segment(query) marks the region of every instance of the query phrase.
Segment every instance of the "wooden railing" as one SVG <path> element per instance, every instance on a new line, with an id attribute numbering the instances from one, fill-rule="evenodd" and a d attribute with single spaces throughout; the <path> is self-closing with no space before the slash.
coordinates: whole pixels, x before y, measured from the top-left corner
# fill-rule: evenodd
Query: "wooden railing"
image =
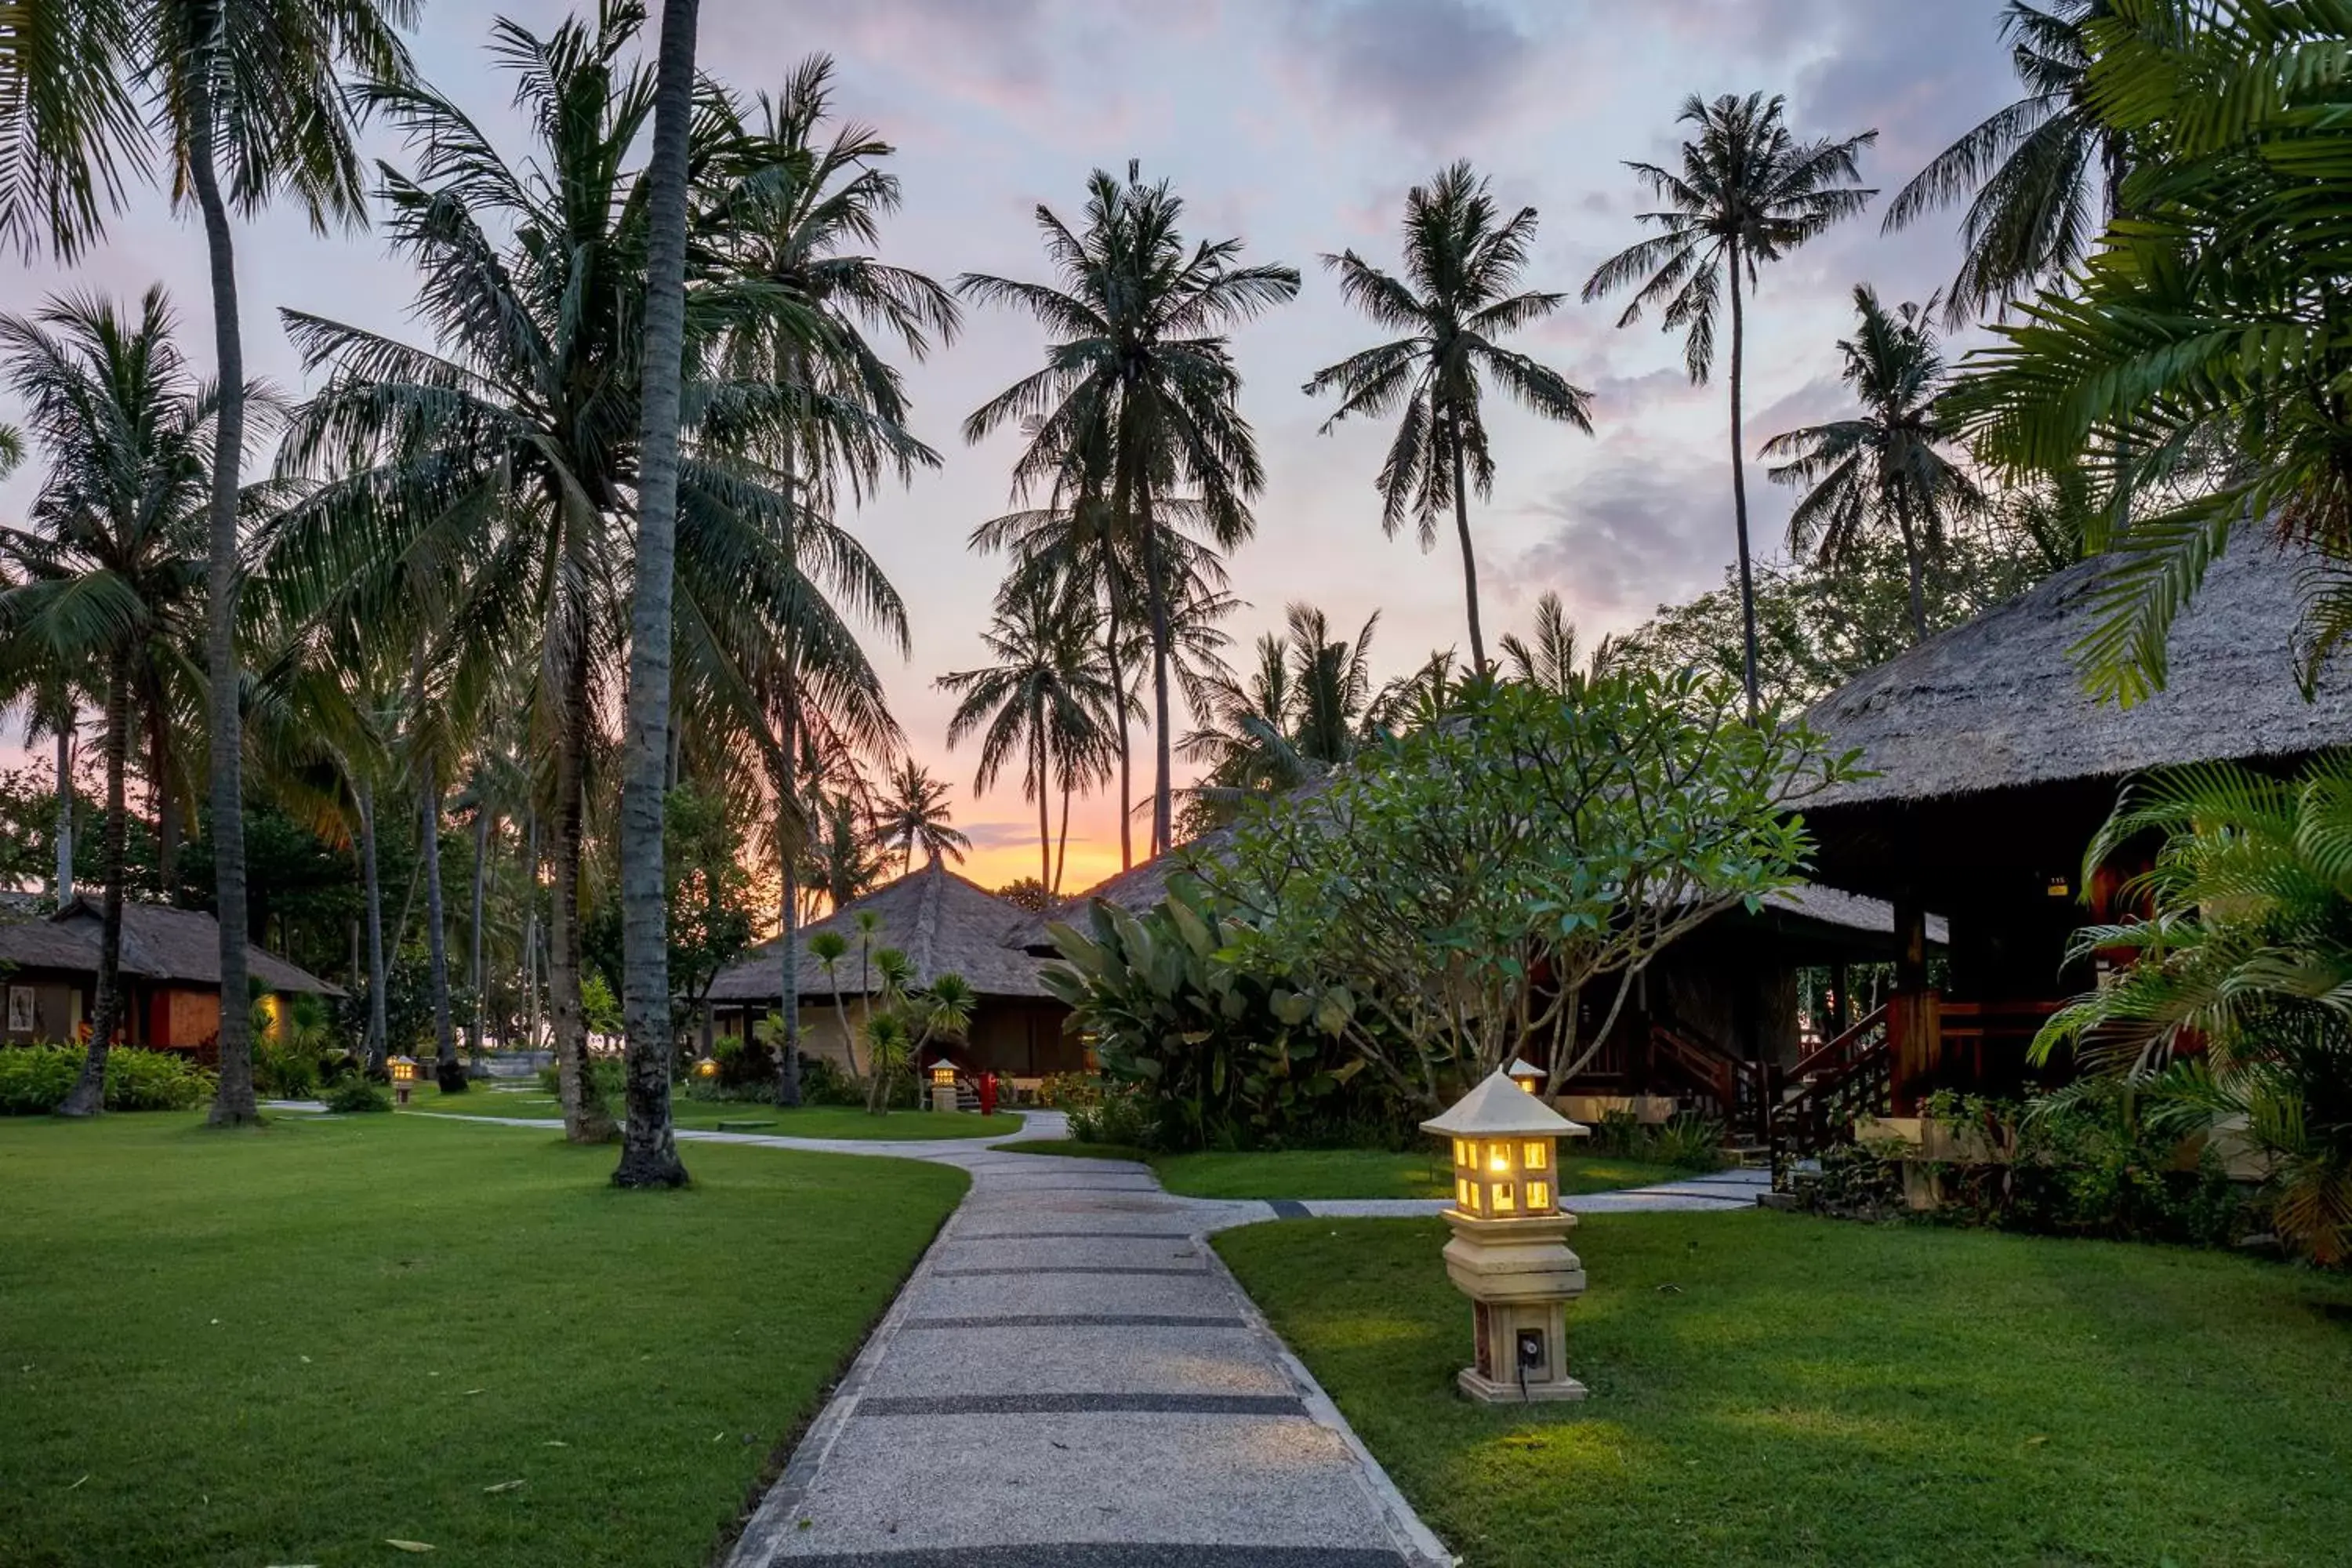
<path id="1" fill-rule="evenodd" d="M 1797 1163 L 1818 1157 L 1831 1146 L 1852 1142 L 1853 1122 L 1858 1117 L 1887 1114 L 1890 1107 L 1892 1053 L 1889 1047 L 1887 1007 L 1874 1010 L 1832 1040 L 1801 1058 L 1783 1078 L 1783 1089 L 1767 1116 L 1773 1183 L 1776 1190 L 1786 1190 Z"/>
<path id="2" fill-rule="evenodd" d="M 1770 1069 L 1769 1064 L 1743 1061 L 1715 1047 L 1695 1041 L 1663 1024 L 1652 1025 L 1653 1060 L 1714 1103 L 1717 1115 L 1735 1139 L 1769 1137 Z"/>

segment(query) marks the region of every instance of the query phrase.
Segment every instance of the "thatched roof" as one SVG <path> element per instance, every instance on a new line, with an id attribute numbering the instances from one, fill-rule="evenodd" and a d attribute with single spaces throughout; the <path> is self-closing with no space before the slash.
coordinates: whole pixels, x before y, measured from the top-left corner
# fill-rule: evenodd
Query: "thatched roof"
<path id="1" fill-rule="evenodd" d="M 1013 932 L 1013 942 L 1041 956 L 1053 956 L 1056 951 L 1046 929 L 1049 921 L 1071 922 L 1083 920 L 1090 905 L 1099 902 L 1138 914 L 1157 906 L 1167 897 L 1170 879 L 1176 874 L 1223 856 L 1234 832 L 1231 827 L 1219 827 L 1176 847 L 1168 853 L 1113 877 L 1079 894 L 1065 900 L 1042 915 L 1031 915 Z M 1893 905 L 1878 900 L 1819 885 L 1802 884 L 1766 895 L 1762 901 L 1766 908 L 1822 924 L 1869 934 L 1893 934 L 1895 925 Z M 1946 941 L 1942 919 L 1931 916 L 1929 937 L 1935 943 Z"/>
<path id="2" fill-rule="evenodd" d="M 219 981 L 218 925 L 211 913 L 125 900 L 122 912 L 121 966 L 124 974 L 146 981 L 217 987 Z M 0 926 L 0 966 L 97 973 L 103 914 L 100 898 L 85 893 L 48 918 Z M 249 975 L 271 992 L 341 995 L 341 989 L 250 942 L 246 952 Z"/>
<path id="3" fill-rule="evenodd" d="M 2191 609 L 2177 621 L 2170 639 L 2168 688 L 2127 710 L 2095 702 L 2084 689 L 2070 648 L 2091 628 L 2104 562 L 2084 562 L 2060 573 L 2010 604 L 1948 631 L 1863 675 L 1816 705 L 1807 717 L 1838 749 L 1857 748 L 1878 776 L 1834 787 L 1807 808 L 1953 796 L 2063 781 L 2112 778 L 2160 763 L 2292 756 L 2352 742 L 2352 707 L 2344 680 L 2324 683 L 2316 701 L 2305 702 L 2294 679 L 2291 641 L 2297 621 L 2294 577 L 2304 558 L 2257 537 L 2242 537 L 2211 568 Z"/>
<path id="4" fill-rule="evenodd" d="M 926 986 L 942 973 L 958 973 L 982 995 L 1044 998 L 1050 994 L 1037 977 L 1038 961 L 1008 941 L 1027 911 L 951 872 L 935 858 L 928 865 L 842 907 L 797 933 L 797 984 L 803 996 L 831 996 L 838 986 L 846 994 L 859 994 L 857 914 L 868 910 L 879 918 L 879 928 L 870 941 L 873 948 L 896 947 L 908 954 L 915 986 Z M 719 1004 L 772 1003 L 781 999 L 781 947 L 771 941 L 721 972 L 713 984 L 709 999 Z M 849 944 L 849 955 L 836 966 L 837 978 L 830 977 L 806 947 L 809 938 L 826 931 L 838 931 Z"/>

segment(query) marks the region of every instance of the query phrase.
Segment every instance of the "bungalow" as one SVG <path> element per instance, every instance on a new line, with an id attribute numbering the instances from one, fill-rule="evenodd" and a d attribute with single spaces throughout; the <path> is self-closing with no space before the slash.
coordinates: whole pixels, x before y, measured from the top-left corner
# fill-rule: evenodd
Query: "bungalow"
<path id="1" fill-rule="evenodd" d="M 121 913 L 121 971 L 128 1005 L 118 1043 L 154 1049 L 185 1050 L 204 1056 L 216 1049 L 220 1016 L 218 925 L 210 912 L 126 901 Z M 94 1013 L 103 914 L 100 898 L 84 892 L 51 915 L 0 926 L 0 988 L 5 988 L 6 1011 L 0 1037 L 8 1043 L 78 1040 Z M 256 945 L 247 944 L 248 973 L 267 994 L 341 995 L 340 989 Z"/>
<path id="2" fill-rule="evenodd" d="M 851 1059 L 843 1020 L 855 1029 L 863 1005 L 877 987 L 860 952 L 892 947 L 907 953 L 918 989 L 950 972 L 961 975 L 977 994 L 975 1017 L 967 1039 L 944 1049 L 965 1068 L 1028 1081 L 1085 1067 L 1083 1046 L 1066 1027 L 1068 1011 L 1039 981 L 1040 961 L 1007 941 L 1027 912 L 948 869 L 937 859 L 848 904 L 797 932 L 794 959 L 803 1051 L 845 1068 Z M 717 1033 L 740 1037 L 781 1005 L 782 947 L 772 940 L 719 973 L 707 998 Z M 846 955 L 829 968 L 809 951 L 810 941 L 821 932 L 837 932 L 847 944 Z M 859 916 L 875 917 L 872 935 L 861 933 Z"/>
<path id="3" fill-rule="evenodd" d="M 1892 961 L 1895 955 L 1895 912 L 1884 901 L 1816 886 L 1800 886 L 1767 896 L 1755 914 L 1735 906 L 1684 936 L 1636 977 L 1633 992 L 1590 1063 L 1564 1083 L 1557 1104 L 1571 1118 L 1587 1121 L 1621 1110 L 1654 1121 L 1687 1108 L 1716 1117 L 1745 1141 L 1764 1138 L 1768 1106 L 1780 1080 L 1808 1052 L 1797 983 L 1801 968 L 1818 968 L 1831 975 L 1832 1015 L 1843 1033 L 1849 963 Z M 1232 830 L 1221 827 L 1105 882 L 1018 928 L 1013 939 L 1041 960 L 1056 955 L 1047 921 L 1075 919 L 1095 901 L 1138 912 L 1164 900 L 1171 875 L 1221 854 Z M 1587 997 L 1581 1026 L 1596 1031 L 1607 1016 L 1608 997 Z M 1944 939 L 1940 920 L 1927 933 L 1931 945 Z M 1520 1053 L 1544 1066 L 1532 1044 Z"/>
<path id="4" fill-rule="evenodd" d="M 2296 556 L 2249 537 L 2212 566 L 2200 595 L 2171 632 L 2168 689 L 2127 709 L 2096 703 L 2084 690 L 2072 650 L 2095 622 L 2103 562 L 2066 569 L 2011 603 L 1931 638 L 1825 698 L 1808 716 L 1836 748 L 1855 748 L 1874 775 L 1837 786 L 1808 805 L 1819 881 L 1892 904 L 1898 963 L 1889 1004 L 1805 1063 L 1791 1107 L 1795 1142 L 1838 1135 L 1855 1110 L 1909 1115 L 1937 1089 L 2014 1095 L 2038 1079 L 2027 1049 L 2041 1024 L 2066 999 L 2095 984 L 2095 965 L 2066 963 L 2071 935 L 2083 925 L 2126 916 L 2125 879 L 2107 872 L 2081 887 L 2082 855 L 2129 774 L 2161 764 L 2233 760 L 2284 769 L 2325 748 L 2352 743 L 2352 702 L 2339 676 L 2306 702 L 2294 679 Z M 1948 980 L 1932 988 L 1925 961 L 1931 909 L 1949 919 Z"/>

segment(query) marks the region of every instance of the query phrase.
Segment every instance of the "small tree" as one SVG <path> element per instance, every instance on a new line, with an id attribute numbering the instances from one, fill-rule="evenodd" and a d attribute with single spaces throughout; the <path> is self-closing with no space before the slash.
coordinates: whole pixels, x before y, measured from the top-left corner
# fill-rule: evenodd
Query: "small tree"
<path id="1" fill-rule="evenodd" d="M 812 933 L 808 940 L 808 950 L 820 964 L 831 989 L 850 1075 L 853 1079 L 859 1074 L 855 1037 L 850 1025 L 845 1000 L 841 993 L 838 964 L 847 952 L 848 945 L 845 938 L 836 931 L 826 931 Z"/>
<path id="2" fill-rule="evenodd" d="M 1790 808 L 1828 784 L 1853 775 L 1853 761 L 1829 756 L 1819 735 L 1769 712 L 1757 726 L 1738 721 L 1739 689 L 1691 674 L 1607 668 L 1572 679 L 1565 694 L 1530 684 L 1474 681 L 1459 696 L 1458 716 L 1390 742 L 1318 792 L 1259 808 L 1238 830 L 1230 862 L 1204 869 L 1204 879 L 1243 916 L 1230 955 L 1296 990 L 1318 1027 L 1340 1038 L 1409 1100 L 1433 1109 L 1526 1046 L 1549 1061 L 1550 1089 L 1586 1066 L 1619 1015 L 1635 976 L 1669 943 L 1720 911 L 1797 881 L 1810 842 Z M 1579 1027 L 1587 994 L 1607 1005 L 1597 1029 Z"/>

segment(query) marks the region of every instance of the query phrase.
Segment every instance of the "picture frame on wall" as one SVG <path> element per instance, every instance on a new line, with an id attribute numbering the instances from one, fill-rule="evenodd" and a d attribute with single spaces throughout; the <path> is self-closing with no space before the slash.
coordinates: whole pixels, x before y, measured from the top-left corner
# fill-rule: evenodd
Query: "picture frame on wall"
<path id="1" fill-rule="evenodd" d="M 31 986 L 11 985 L 7 987 L 7 1031 L 11 1034 L 30 1034 L 37 1026 L 36 992 Z"/>

